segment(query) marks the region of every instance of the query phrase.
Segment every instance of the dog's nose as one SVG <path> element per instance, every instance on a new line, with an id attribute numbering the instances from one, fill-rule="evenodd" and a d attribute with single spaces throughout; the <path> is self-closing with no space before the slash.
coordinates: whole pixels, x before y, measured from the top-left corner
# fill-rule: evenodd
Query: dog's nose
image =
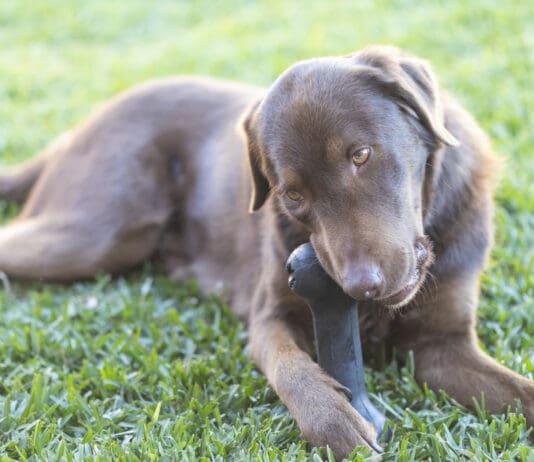
<path id="1" fill-rule="evenodd" d="M 362 264 L 351 265 L 346 271 L 343 280 L 343 287 L 345 292 L 353 298 L 357 300 L 367 300 L 376 298 L 380 296 L 382 292 L 384 284 L 384 278 L 380 269 L 376 264 L 370 263 Z"/>

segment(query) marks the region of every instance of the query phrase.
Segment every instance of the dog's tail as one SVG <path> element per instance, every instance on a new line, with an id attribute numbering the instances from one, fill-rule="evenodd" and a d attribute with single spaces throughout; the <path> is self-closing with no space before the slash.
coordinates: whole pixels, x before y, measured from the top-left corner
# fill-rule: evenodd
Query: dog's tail
<path id="1" fill-rule="evenodd" d="M 54 140 L 49 146 L 32 158 L 18 165 L 0 167 L 0 199 L 23 203 L 28 196 L 32 188 L 39 178 L 48 163 L 55 154 L 68 148 L 73 135 L 68 131 Z"/>
<path id="2" fill-rule="evenodd" d="M 33 158 L 21 164 L 4 167 L 0 167 L 0 199 L 23 203 L 26 199 L 30 191 L 44 169 L 48 159 L 47 151 L 45 150 Z"/>

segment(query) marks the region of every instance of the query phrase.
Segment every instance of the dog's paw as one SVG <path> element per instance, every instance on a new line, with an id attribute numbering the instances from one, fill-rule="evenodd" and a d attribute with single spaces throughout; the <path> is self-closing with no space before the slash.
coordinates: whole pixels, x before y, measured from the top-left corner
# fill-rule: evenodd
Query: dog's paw
<path id="1" fill-rule="evenodd" d="M 350 404 L 344 397 L 334 392 L 325 394 L 321 397 L 313 397 L 307 408 L 303 410 L 297 420 L 303 435 L 312 445 L 321 447 L 330 446 L 338 460 L 349 456 L 355 447 L 366 447 L 376 454 L 381 450 L 376 444 L 377 434 L 373 426 L 366 421 Z"/>
<path id="2" fill-rule="evenodd" d="M 310 366 L 309 364 L 304 367 L 286 369 L 279 378 L 277 390 L 295 418 L 305 439 L 315 446 L 320 447 L 330 446 L 338 460 L 348 457 L 356 447 L 367 447 L 378 456 L 382 449 L 376 444 L 377 434 L 375 428 L 360 415 L 351 405 L 347 398 L 347 389 L 325 373 L 316 365 Z"/>

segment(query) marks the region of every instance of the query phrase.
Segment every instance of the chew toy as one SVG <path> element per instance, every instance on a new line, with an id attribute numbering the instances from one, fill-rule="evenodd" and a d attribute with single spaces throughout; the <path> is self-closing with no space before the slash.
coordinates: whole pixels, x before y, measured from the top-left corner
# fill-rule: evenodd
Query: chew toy
<path id="1" fill-rule="evenodd" d="M 294 250 L 287 262 L 287 269 L 289 273 L 289 288 L 306 301 L 312 310 L 318 360 L 319 365 L 330 375 L 352 392 L 351 405 L 369 422 L 375 427 L 379 436 L 382 432 L 386 418 L 382 413 L 375 408 L 369 399 L 365 386 L 358 317 L 358 305 L 356 301 L 344 293 L 339 286 L 322 268 L 311 245 L 307 242 Z"/>

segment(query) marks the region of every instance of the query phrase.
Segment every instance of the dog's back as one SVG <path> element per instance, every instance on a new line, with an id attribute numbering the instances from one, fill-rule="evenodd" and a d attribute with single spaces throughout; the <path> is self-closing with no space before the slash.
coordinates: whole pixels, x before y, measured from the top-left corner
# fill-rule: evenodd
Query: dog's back
<path id="1" fill-rule="evenodd" d="M 241 195 L 242 175 L 247 173 L 240 168 L 244 155 L 244 147 L 237 126 L 241 112 L 263 91 L 259 88 L 206 78 L 176 77 L 152 81 L 135 87 L 117 96 L 97 110 L 85 121 L 60 137 L 35 158 L 21 165 L 0 170 L 0 197 L 26 203 L 14 222 L 0 230 L 0 270 L 14 276 L 66 281 L 95 276 L 99 271 L 120 272 L 134 266 L 154 254 L 161 244 L 173 248 L 173 256 L 170 260 L 183 267 L 191 254 L 199 254 L 203 248 L 213 256 L 224 239 L 225 222 L 234 222 L 238 217 L 207 200 L 213 194 Z M 221 224 L 219 236 L 206 236 L 199 232 L 199 224 L 190 219 L 191 226 L 184 226 L 180 218 L 184 214 L 193 217 L 209 217 Z M 182 227 L 180 238 L 165 238 L 167 225 L 171 222 Z M 226 244 L 224 254 L 232 249 Z"/>

